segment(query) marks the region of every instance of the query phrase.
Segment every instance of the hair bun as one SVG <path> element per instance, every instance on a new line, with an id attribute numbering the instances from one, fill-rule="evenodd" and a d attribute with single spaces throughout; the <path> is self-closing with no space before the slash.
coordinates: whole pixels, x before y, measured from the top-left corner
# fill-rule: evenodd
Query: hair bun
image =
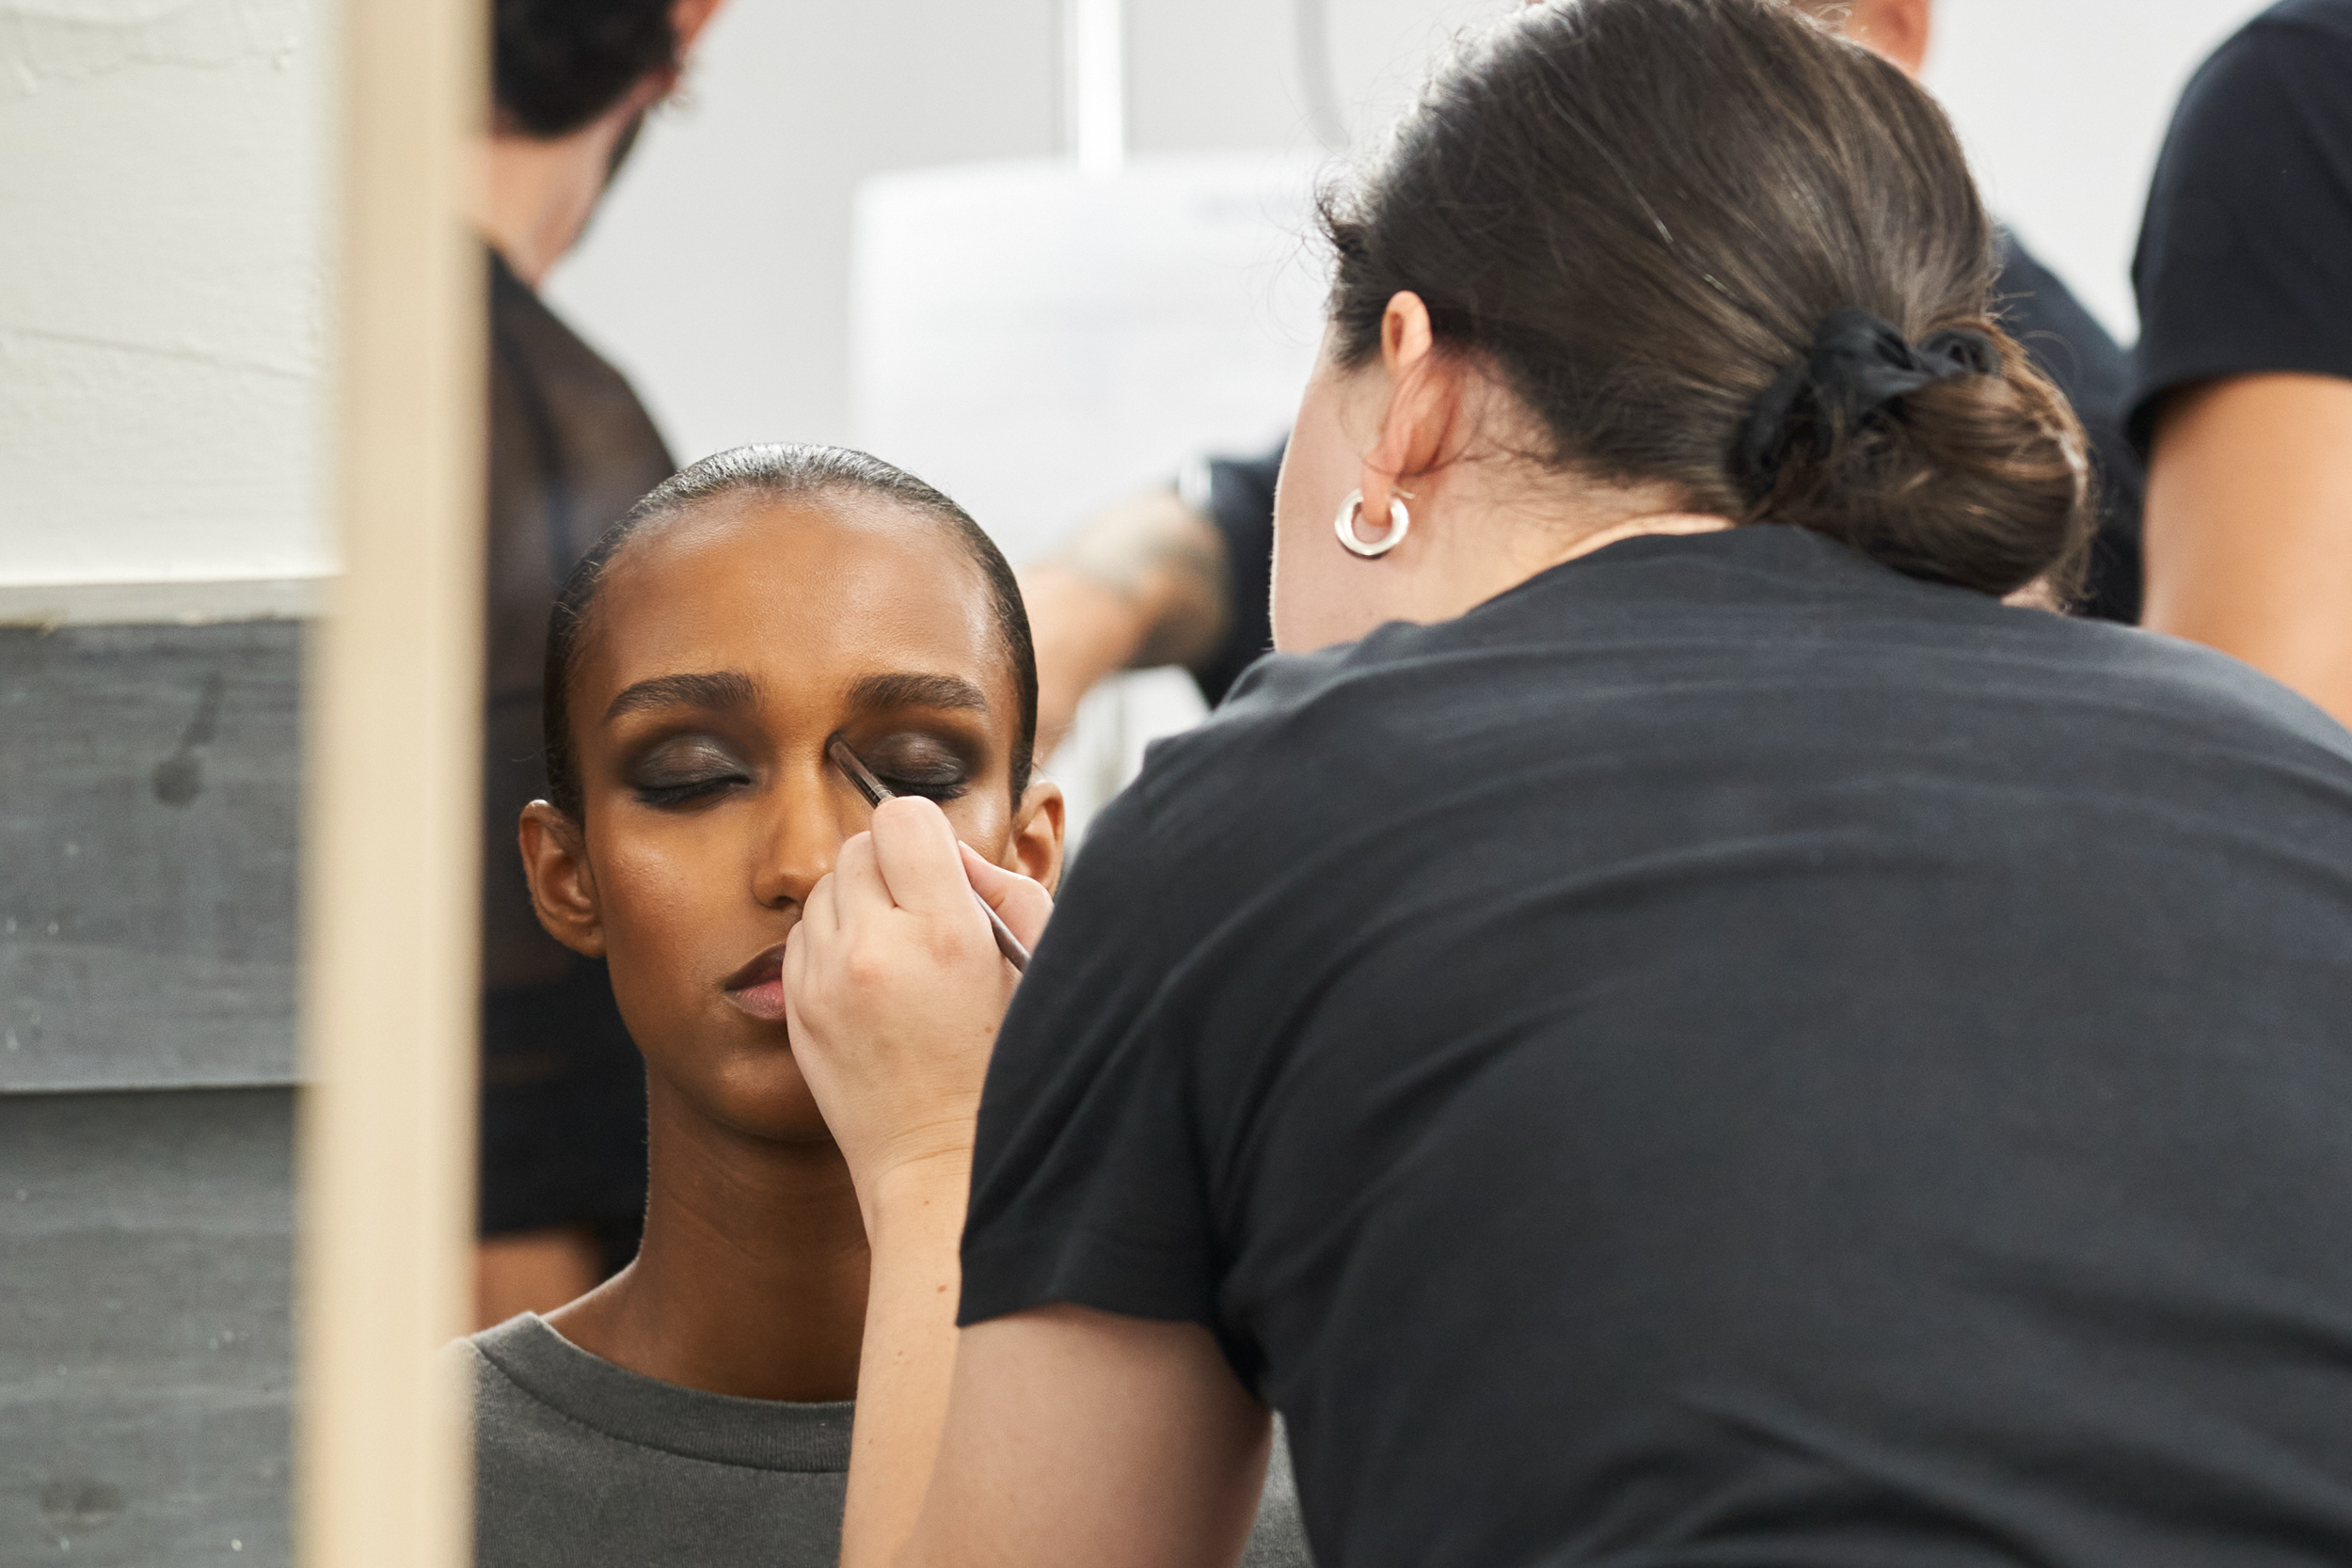
<path id="1" fill-rule="evenodd" d="M 1754 508 L 1750 519 L 1789 523 L 1819 531 L 1910 575 L 2005 595 L 2044 578 L 2064 596 L 2076 587 L 2095 523 L 2085 444 L 2070 405 L 1996 322 L 1981 317 L 1945 327 L 1913 348 L 1891 325 L 1861 311 L 1839 311 L 1824 323 L 1811 353 L 1769 387 L 1734 439 L 1728 467 Z"/>
<path id="2" fill-rule="evenodd" d="M 1818 329 L 1806 356 L 1790 363 L 1761 394 L 1735 435 L 1732 451 L 1732 470 L 1752 502 L 1768 497 L 1796 447 L 1809 440 L 1818 455 L 1825 455 L 1837 431 L 1854 427 L 1898 404 L 1901 399 L 1936 381 L 1962 376 L 1998 374 L 2001 355 L 1990 338 L 1964 328 L 1943 329 L 1916 346 L 1906 341 L 1896 326 L 1869 311 L 1849 307 L 1830 313 Z"/>

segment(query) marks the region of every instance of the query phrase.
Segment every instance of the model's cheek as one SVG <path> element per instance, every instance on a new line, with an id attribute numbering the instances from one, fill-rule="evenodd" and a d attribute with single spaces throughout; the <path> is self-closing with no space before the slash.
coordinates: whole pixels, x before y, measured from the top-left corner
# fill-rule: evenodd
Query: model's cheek
<path id="1" fill-rule="evenodd" d="M 1011 818 L 1007 787 L 1000 780 L 977 784 L 966 796 L 944 808 L 957 837 L 990 861 L 1001 863 L 1010 842 Z"/>
<path id="2" fill-rule="evenodd" d="M 613 834 L 603 846 L 596 862 L 610 966 L 617 994 L 624 987 L 646 1005 L 672 1010 L 691 1008 L 696 999 L 749 955 L 727 958 L 732 924 L 740 919 L 742 900 L 739 854 L 730 852 L 719 824 L 706 820 L 667 823 L 660 833 Z"/>

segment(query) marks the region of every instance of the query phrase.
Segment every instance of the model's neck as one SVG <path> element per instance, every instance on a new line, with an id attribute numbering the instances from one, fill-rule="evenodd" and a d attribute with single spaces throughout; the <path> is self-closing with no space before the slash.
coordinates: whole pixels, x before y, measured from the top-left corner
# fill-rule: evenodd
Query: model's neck
<path id="1" fill-rule="evenodd" d="M 650 1101 L 648 1149 L 652 1177 L 644 1242 L 638 1258 L 621 1275 L 549 1318 L 564 1338 L 608 1361 L 660 1381 L 711 1392 L 768 1400 L 829 1401 L 853 1398 L 866 1301 L 868 1253 L 857 1200 L 846 1164 L 831 1144 L 782 1144 L 754 1140 L 704 1121 L 655 1080 Z"/>
<path id="2" fill-rule="evenodd" d="M 549 139 L 497 133 L 485 139 L 473 221 L 479 232 L 525 283 L 537 290 L 550 270 L 578 242 L 609 182 L 615 147 L 640 111 L 632 99 L 577 131 Z"/>

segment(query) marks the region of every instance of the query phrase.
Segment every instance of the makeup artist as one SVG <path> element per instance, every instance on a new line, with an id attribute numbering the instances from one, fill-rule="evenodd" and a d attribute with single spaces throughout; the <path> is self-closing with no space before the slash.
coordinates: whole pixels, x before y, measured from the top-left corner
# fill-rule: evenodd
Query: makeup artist
<path id="1" fill-rule="evenodd" d="M 1272 1408 L 1285 1417 L 1314 1557 L 1354 1568 L 1591 1563 L 2196 1568 L 2352 1560 L 2352 736 L 2299 697 L 2210 649 L 2001 602 L 2079 569 L 2093 520 L 2082 429 L 1991 311 L 1998 246 L 1948 123 L 1903 71 L 1773 0 L 1580 0 L 1506 18 L 1438 77 L 1381 161 L 1327 203 L 1332 318 L 1279 485 L 1273 657 L 1199 732 L 1167 742 L 1095 827 L 1002 1025 L 975 1003 L 1002 963 L 957 874 L 952 838 L 920 802 L 895 803 L 811 893 L 784 965 L 795 1054 L 859 1187 L 879 1278 L 967 1211 L 960 1291 L 870 1299 L 863 1363 L 899 1374 L 860 1398 L 843 1564 L 1230 1564 L 1248 1527 Z M 958 1137 L 985 1063 L 976 1146 Z"/>

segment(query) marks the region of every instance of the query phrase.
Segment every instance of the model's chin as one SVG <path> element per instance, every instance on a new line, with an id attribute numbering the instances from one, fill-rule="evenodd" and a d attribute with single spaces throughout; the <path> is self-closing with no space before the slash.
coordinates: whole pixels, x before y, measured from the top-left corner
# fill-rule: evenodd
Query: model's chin
<path id="1" fill-rule="evenodd" d="M 683 1086 L 704 1116 L 739 1135 L 765 1142 L 797 1146 L 832 1143 L 832 1136 L 813 1094 L 790 1053 L 762 1045 L 737 1048 Z M 777 1045 L 785 1043 L 782 1030 L 771 1037 Z"/>

